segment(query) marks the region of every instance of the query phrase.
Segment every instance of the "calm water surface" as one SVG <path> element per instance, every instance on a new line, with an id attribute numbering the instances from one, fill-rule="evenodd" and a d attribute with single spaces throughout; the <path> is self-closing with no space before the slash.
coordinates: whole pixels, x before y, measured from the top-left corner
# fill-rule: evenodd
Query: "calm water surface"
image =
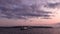
<path id="1" fill-rule="evenodd" d="M 60 34 L 60 28 L 35 28 L 28 30 L 20 30 L 20 28 L 5 28 L 7 29 L 4 28 L 0 28 L 0 34 Z"/>

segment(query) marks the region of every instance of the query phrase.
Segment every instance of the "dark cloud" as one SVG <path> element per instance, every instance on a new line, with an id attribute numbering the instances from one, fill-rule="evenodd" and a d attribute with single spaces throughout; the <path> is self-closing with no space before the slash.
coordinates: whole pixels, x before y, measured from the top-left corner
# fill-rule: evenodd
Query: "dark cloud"
<path id="1" fill-rule="evenodd" d="M 8 10 L 10 9 L 7 10 L 5 7 L 5 9 L 1 11 L 1 13 L 6 15 L 7 16 L 3 16 L 1 17 L 10 18 L 21 18 L 19 19 L 24 18 L 24 20 L 26 15 L 28 18 L 28 16 L 35 17 L 50 17 L 52 15 L 48 15 L 52 13 L 53 12 L 41 11 L 34 11 L 34 13 L 31 9 L 30 11 L 26 9 L 18 9 L 10 10 L 12 9 Z M 23 16 L 24 16 L 24 17 L 20 17 Z"/>
<path id="2" fill-rule="evenodd" d="M 45 18 L 40 18 L 43 19 L 51 19 L 53 18 L 43 17 Z"/>
<path id="3" fill-rule="evenodd" d="M 51 8 L 55 8 L 59 6 L 60 6 L 60 3 L 49 3 L 48 2 L 47 7 Z"/>
<path id="4" fill-rule="evenodd" d="M 27 5 L 23 4 L 17 3 L 17 6 L 15 2 L 16 7 L 13 7 L 15 6 L 9 3 L 5 6 L 0 6 L 0 8 L 1 12 L 0 10 L 1 14 L 5 14 L 2 16 L 0 16 L 0 17 L 7 18 L 11 19 L 12 18 L 25 19 L 29 17 L 29 16 L 34 17 L 50 17 L 52 15 L 48 15 L 53 13 L 49 11 L 39 10 L 38 11 L 38 6 L 34 5 L 34 4 L 30 6 L 29 7 L 27 3 Z M 12 7 L 13 8 L 6 7 L 10 4 Z M 1 2 L 0 1 L 0 3 L 1 3 Z M 5 4 L 6 4 L 6 3 L 5 2 Z M 4 5 L 4 4 L 3 3 L 3 5 Z M 18 6 L 18 4 L 19 4 L 19 5 Z"/>

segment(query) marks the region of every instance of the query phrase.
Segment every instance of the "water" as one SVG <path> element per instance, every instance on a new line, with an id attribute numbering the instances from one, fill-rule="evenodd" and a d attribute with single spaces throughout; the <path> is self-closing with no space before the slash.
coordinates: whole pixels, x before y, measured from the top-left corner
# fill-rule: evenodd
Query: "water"
<path id="1" fill-rule="evenodd" d="M 35 28 L 28 30 L 20 30 L 20 28 L 0 28 L 0 34 L 60 34 L 60 28 Z"/>

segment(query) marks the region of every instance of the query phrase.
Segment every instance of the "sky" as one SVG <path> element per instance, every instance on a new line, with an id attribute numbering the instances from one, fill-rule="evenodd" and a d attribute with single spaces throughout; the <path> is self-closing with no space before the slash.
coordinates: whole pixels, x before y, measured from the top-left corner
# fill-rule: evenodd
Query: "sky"
<path id="1" fill-rule="evenodd" d="M 60 21 L 60 0 L 0 0 L 0 26 L 27 26 L 25 25 L 30 26 L 38 26 L 46 24 L 52 24 L 59 23 Z"/>

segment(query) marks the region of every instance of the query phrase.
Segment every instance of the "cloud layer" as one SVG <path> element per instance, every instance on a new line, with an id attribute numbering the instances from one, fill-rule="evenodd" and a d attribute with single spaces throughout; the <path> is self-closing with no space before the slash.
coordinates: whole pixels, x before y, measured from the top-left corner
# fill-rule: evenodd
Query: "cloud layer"
<path id="1" fill-rule="evenodd" d="M 26 1 L 26 3 L 22 0 L 16 0 L 18 1 L 14 0 L 0 0 L 0 17 L 3 18 L 7 18 L 12 19 L 10 18 L 19 19 L 24 19 L 36 17 L 43 17 L 45 19 L 46 16 L 46 19 L 52 16 L 53 15 L 49 15 L 53 13 L 50 11 L 41 10 L 42 7 L 44 7 L 44 3 L 39 3 L 41 4 L 38 3 L 37 5 L 37 1 L 39 0 L 35 1 L 37 0 L 30 0 L 32 1 L 28 0 L 24 0 Z M 48 4 L 48 7 L 54 7 L 52 6 L 56 7 L 54 6 L 58 4 Z M 41 2 L 41 1 L 40 0 L 40 2 Z M 40 9 L 40 10 L 39 11 L 39 9 Z"/>

